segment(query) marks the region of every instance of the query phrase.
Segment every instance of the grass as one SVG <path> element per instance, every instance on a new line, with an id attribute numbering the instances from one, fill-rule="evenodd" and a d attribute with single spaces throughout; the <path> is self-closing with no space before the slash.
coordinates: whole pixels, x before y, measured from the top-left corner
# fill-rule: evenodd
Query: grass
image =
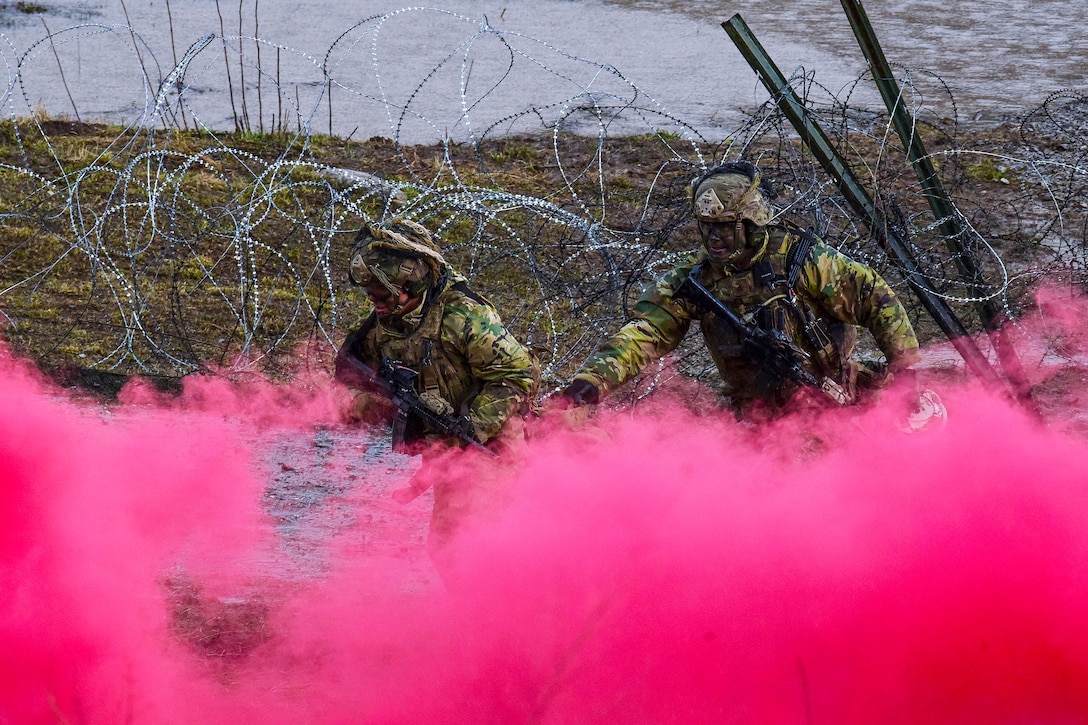
<path id="1" fill-rule="evenodd" d="M 168 379 L 229 364 L 244 350 L 262 352 L 261 371 L 276 376 L 297 370 L 294 349 L 335 346 L 360 313 L 361 299 L 346 283 L 346 258 L 352 234 L 364 219 L 387 214 L 388 196 L 378 188 L 349 191 L 320 172 L 328 167 L 365 171 L 403 190 L 409 210 L 441 235 L 449 260 L 495 303 L 516 333 L 548 364 L 557 350 L 571 361 L 551 370 L 560 379 L 594 339 L 586 323 L 612 326 L 666 255 L 695 245 L 685 218 L 684 186 L 703 160 L 713 163 L 731 144 L 694 148 L 674 134 L 662 132 L 603 140 L 571 136 L 490 138 L 478 144 L 401 146 L 382 138 L 354 141 L 314 135 L 304 141 L 292 135 L 251 132 L 211 135 L 190 131 L 153 131 L 44 118 L 0 122 L 0 219 L 0 309 L 12 321 L 5 334 L 16 349 L 49 371 L 82 369 L 93 363 L 102 373 L 156 375 Z M 977 199 L 980 185 L 1007 195 L 977 212 L 988 228 L 1011 242 L 1024 241 L 1008 211 L 1019 179 L 984 156 L 950 156 L 943 167 L 959 199 Z M 850 138 L 851 162 L 877 173 L 907 218 L 925 226 L 926 201 L 912 191 L 909 166 L 869 137 Z M 805 180 L 810 159 L 797 143 L 774 138 L 747 151 L 782 174 L 798 167 L 797 184 Z M 1009 144 L 1010 132 L 979 139 L 978 144 Z M 1038 260 L 1030 254 L 1019 258 L 1025 270 Z"/>
<path id="2" fill-rule="evenodd" d="M 22 13 L 29 14 L 38 14 L 47 12 L 47 7 L 41 4 L 25 2 L 21 0 L 15 3 L 16 10 Z"/>

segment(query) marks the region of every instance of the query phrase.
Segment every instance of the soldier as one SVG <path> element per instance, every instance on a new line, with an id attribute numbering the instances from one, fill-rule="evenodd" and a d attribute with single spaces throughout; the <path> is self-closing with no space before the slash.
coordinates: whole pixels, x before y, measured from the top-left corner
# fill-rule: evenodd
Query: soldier
<path id="1" fill-rule="evenodd" d="M 472 480 L 435 461 L 448 462 L 449 449 L 464 445 L 483 451 L 482 460 L 499 453 L 505 460 L 515 456 L 524 434 L 523 417 L 539 387 L 539 367 L 533 356 L 505 327 L 492 304 L 469 288 L 464 277 L 449 266 L 427 229 L 412 221 L 397 219 L 381 224 L 367 223 L 356 235 L 350 259 L 349 280 L 364 288 L 375 309 L 347 339 L 336 355 L 336 379 L 345 385 L 351 396 L 345 411 L 348 420 L 374 422 L 394 420 L 394 448 L 408 452 L 423 452 L 423 466 L 406 488 L 394 492 L 394 499 L 406 504 L 433 484 L 435 501 L 431 521 L 430 548 L 437 557 L 467 517 L 492 513 L 506 503 L 512 493 L 500 471 L 482 462 L 473 468 Z M 399 395 L 389 384 L 405 384 Z"/>
<path id="2" fill-rule="evenodd" d="M 841 404 L 855 401 L 859 387 L 886 385 L 896 375 L 910 375 L 909 368 L 919 357 L 917 339 L 904 308 L 888 285 L 872 268 L 852 260 L 791 224 L 775 223 L 770 202 L 777 194 L 755 166 L 742 160 L 714 167 L 689 185 L 690 201 L 704 247 L 693 257 L 661 276 L 637 300 L 633 317 L 584 363 L 563 394 L 576 405 L 591 404 L 679 345 L 692 321 L 696 319 L 723 382 L 724 403 L 739 417 L 780 411 L 806 380 Z M 759 354 L 739 325 L 724 324 L 729 310 L 744 325 L 775 339 L 782 354 L 772 359 Z M 886 359 L 881 363 L 861 363 L 853 357 L 859 325 L 869 330 Z M 909 424 L 917 428 L 930 417 L 944 418 L 944 410 L 935 392 L 923 391 Z"/>

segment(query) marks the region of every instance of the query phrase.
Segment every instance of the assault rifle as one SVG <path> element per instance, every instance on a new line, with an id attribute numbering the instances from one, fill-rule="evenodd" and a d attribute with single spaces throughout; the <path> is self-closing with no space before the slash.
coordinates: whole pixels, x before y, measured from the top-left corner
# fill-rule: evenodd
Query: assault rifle
<path id="1" fill-rule="evenodd" d="M 755 324 L 748 324 L 737 314 L 706 288 L 697 278 L 706 262 L 701 262 L 694 267 L 675 293 L 674 297 L 688 300 L 705 313 L 713 313 L 716 319 L 724 321 L 740 336 L 744 348 L 760 368 L 756 378 L 757 387 L 764 392 L 770 389 L 778 381 L 788 379 L 801 385 L 819 389 L 839 405 L 845 405 L 851 400 L 845 390 L 831 378 L 818 379 L 803 366 L 811 356 L 798 346 L 783 332 L 777 329 L 767 330 Z"/>
<path id="2" fill-rule="evenodd" d="M 384 357 L 377 371 L 349 353 L 337 356 L 337 362 L 348 362 L 352 367 L 348 374 L 363 382 L 365 386 L 378 389 L 390 398 L 397 410 L 393 423 L 393 441 L 394 449 L 401 447 L 405 441 L 405 433 L 409 417 L 415 417 L 432 430 L 442 435 L 456 439 L 465 446 L 497 457 L 495 452 L 478 442 L 471 432 L 471 422 L 465 418 L 436 412 L 426 405 L 420 398 L 415 386 L 419 372 Z"/>

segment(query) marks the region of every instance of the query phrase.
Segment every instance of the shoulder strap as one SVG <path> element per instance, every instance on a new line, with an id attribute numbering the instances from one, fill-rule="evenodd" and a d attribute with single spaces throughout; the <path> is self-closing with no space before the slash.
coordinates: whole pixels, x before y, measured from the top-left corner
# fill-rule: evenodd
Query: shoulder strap
<path id="1" fill-rule="evenodd" d="M 801 331 L 810 349 L 814 352 L 817 361 L 824 374 L 837 381 L 841 381 L 843 377 L 842 352 L 830 333 L 824 320 L 816 315 L 806 306 L 803 310 L 795 304 L 791 304 L 801 324 Z M 789 287 L 792 293 L 796 295 L 796 285 L 802 266 L 808 261 L 812 248 L 816 242 L 815 230 L 810 226 L 790 249 L 787 255 L 787 266 Z"/>
<path id="2" fill-rule="evenodd" d="M 799 235 L 799 239 L 791 244 L 786 251 L 786 258 L 782 264 L 783 268 L 782 277 L 776 270 L 776 265 L 768 258 L 762 259 L 752 267 L 752 274 L 756 281 L 768 288 L 772 288 L 785 281 L 788 290 L 793 291 L 800 274 L 801 268 L 807 260 L 810 251 L 815 242 L 815 233 L 811 227 Z M 788 233 L 794 234 L 794 227 L 790 227 Z"/>
<path id="3" fill-rule="evenodd" d="M 452 288 L 479 304 L 489 304 L 488 301 L 483 298 L 475 292 L 463 281 L 458 281 L 451 285 Z"/>
<path id="4" fill-rule="evenodd" d="M 786 266 L 787 272 L 787 281 L 791 290 L 795 287 L 801 268 L 808 258 L 811 249 L 815 242 L 815 235 L 813 227 L 809 227 L 801 236 L 800 240 L 791 246 L 787 254 Z"/>

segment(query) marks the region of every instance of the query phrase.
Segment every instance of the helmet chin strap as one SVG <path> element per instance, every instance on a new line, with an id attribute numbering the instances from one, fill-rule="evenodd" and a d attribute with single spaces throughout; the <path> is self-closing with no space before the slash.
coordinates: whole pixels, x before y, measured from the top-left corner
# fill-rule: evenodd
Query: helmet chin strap
<path id="1" fill-rule="evenodd" d="M 422 317 L 422 312 L 425 307 L 427 293 L 425 290 L 420 297 L 414 296 L 405 289 L 403 293 L 406 297 L 402 303 L 399 299 L 399 295 L 397 302 L 389 314 L 398 317 L 407 322 L 410 322 Z M 404 312 L 410 305 L 412 310 Z"/>
<path id="2" fill-rule="evenodd" d="M 735 270 L 747 269 L 764 254 L 768 245 L 768 235 L 761 229 L 752 235 L 748 235 L 743 220 L 738 219 L 734 230 L 735 238 L 740 238 L 743 234 L 744 243 L 734 252 L 721 259 L 717 259 L 708 251 L 708 259 L 713 266 Z M 752 245 L 758 241 L 758 245 Z M 710 240 L 706 239 L 703 244 Z"/>
<path id="3" fill-rule="evenodd" d="M 382 328 L 388 332 L 401 336 L 409 334 L 421 324 L 426 307 L 426 291 L 423 298 L 410 297 L 402 304 L 398 302 L 395 307 L 384 314 L 379 315 L 377 321 Z M 409 305 L 413 303 L 418 299 L 418 303 L 406 313 L 402 311 Z"/>

